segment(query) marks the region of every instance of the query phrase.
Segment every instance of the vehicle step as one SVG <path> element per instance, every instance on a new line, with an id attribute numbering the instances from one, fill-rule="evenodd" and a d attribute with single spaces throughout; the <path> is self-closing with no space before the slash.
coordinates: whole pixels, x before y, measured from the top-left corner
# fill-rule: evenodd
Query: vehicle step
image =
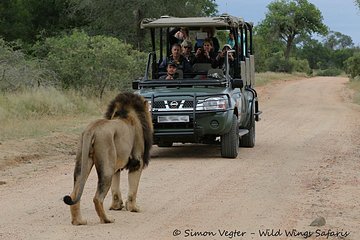
<path id="1" fill-rule="evenodd" d="M 239 129 L 239 135 L 240 137 L 249 133 L 249 130 L 247 129 Z"/>

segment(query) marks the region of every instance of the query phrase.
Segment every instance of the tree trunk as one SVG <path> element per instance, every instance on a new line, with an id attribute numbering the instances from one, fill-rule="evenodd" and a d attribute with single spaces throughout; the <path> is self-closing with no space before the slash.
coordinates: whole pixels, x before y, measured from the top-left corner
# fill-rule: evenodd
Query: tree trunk
<path id="1" fill-rule="evenodd" d="M 285 55 L 285 60 L 287 61 L 289 60 L 292 47 L 293 40 L 294 40 L 293 36 L 289 36 L 287 40 L 286 48 L 285 50 L 284 57 Z"/>

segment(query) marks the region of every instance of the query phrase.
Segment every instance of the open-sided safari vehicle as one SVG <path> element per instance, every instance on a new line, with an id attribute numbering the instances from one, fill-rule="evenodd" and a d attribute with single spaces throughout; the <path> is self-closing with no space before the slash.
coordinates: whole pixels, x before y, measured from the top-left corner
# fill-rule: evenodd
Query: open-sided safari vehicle
<path id="1" fill-rule="evenodd" d="M 145 29 L 149 29 L 151 33 L 152 52 L 148 56 L 146 71 L 143 79 L 133 82 L 133 88 L 148 100 L 151 105 L 154 129 L 154 143 L 161 147 L 170 147 L 174 142 L 190 143 L 221 144 L 221 157 L 236 158 L 240 147 L 255 147 L 255 121 L 260 120 L 260 116 L 257 94 L 254 88 L 255 82 L 255 74 L 252 38 L 252 24 L 235 17 L 227 15 L 217 17 L 198 17 L 188 18 L 164 17 L 157 19 L 144 19 L 141 26 Z M 162 60 L 170 55 L 170 49 L 169 32 L 176 27 L 186 27 L 190 32 L 191 36 L 200 36 L 204 28 L 213 28 L 217 31 L 233 32 L 235 43 L 234 48 L 225 54 L 225 65 L 221 68 L 214 69 L 208 64 L 194 63 L 191 72 L 179 72 L 179 77 L 174 80 L 159 80 L 160 75 L 165 74 L 159 67 Z M 233 54 L 234 58 L 233 64 L 229 64 L 229 54 Z"/>

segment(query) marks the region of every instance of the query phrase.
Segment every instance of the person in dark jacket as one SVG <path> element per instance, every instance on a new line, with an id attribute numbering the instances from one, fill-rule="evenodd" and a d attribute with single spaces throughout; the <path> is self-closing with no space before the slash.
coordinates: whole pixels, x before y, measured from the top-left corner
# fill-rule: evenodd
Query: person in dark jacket
<path id="1" fill-rule="evenodd" d="M 177 67 L 177 69 L 182 70 L 184 73 L 191 72 L 192 67 L 191 65 L 185 58 L 181 53 L 181 46 L 177 43 L 176 43 L 172 45 L 171 51 L 171 55 L 167 58 L 163 60 L 159 67 L 159 71 L 165 71 L 169 61 L 171 61 L 175 63 Z"/>
<path id="2" fill-rule="evenodd" d="M 215 51 L 214 53 L 213 43 L 211 39 L 210 38 L 206 38 L 204 41 L 203 45 L 200 49 L 199 47 L 196 51 L 194 64 L 195 63 L 211 63 L 212 67 L 215 68 L 218 66 L 217 60 L 216 59 L 217 55 Z"/>

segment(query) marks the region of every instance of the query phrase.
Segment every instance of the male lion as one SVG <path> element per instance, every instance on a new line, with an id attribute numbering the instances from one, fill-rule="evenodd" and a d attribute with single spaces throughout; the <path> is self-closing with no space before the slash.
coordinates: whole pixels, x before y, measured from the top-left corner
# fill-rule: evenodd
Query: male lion
<path id="1" fill-rule="evenodd" d="M 74 171 L 74 186 L 73 191 L 70 195 L 66 195 L 63 200 L 66 204 L 70 205 L 72 224 L 77 225 L 83 225 L 87 223 L 81 216 L 80 207 L 80 199 L 83 192 L 84 186 L 90 172 L 94 164 L 96 168 L 98 177 L 98 184 L 96 193 L 93 200 L 101 223 L 111 223 L 115 220 L 110 219 L 106 216 L 103 205 L 103 202 L 111 186 L 112 198 L 111 210 L 121 210 L 123 206 L 120 189 L 120 171 L 125 168 L 129 170 L 128 178 L 129 186 L 128 198 L 125 205 L 126 209 L 132 212 L 138 212 L 139 210 L 136 205 L 136 197 L 141 174 L 143 168 L 148 165 L 150 158 L 150 151 L 152 144 L 153 130 L 151 116 L 148 103 L 144 98 L 138 95 L 130 93 L 121 93 L 109 104 L 105 119 L 97 120 L 89 124 L 84 131 L 81 136 L 76 157 L 76 163 Z"/>

